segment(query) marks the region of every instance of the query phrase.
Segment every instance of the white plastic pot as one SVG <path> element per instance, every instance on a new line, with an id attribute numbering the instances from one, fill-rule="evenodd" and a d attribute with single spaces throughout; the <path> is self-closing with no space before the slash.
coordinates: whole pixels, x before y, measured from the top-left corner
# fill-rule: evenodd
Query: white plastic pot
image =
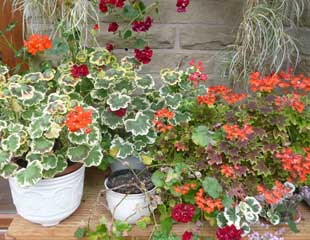
<path id="1" fill-rule="evenodd" d="M 106 194 L 106 198 L 109 210 L 114 218 L 114 219 L 122 221 L 126 221 L 127 223 L 132 224 L 136 223 L 139 219 L 146 216 L 150 216 L 150 211 L 149 206 L 150 204 L 149 199 L 150 195 L 154 194 L 155 188 L 145 193 L 137 194 L 127 194 L 118 193 L 108 188 L 107 183 L 108 179 L 106 179 L 104 183 L 106 190 L 107 188 Z"/>
<path id="2" fill-rule="evenodd" d="M 34 186 L 24 188 L 19 186 L 15 178 L 9 178 L 9 182 L 12 194 L 13 201 L 19 215 L 32 222 L 40 224 L 46 227 L 56 225 L 63 220 L 72 214 L 79 206 L 82 198 L 83 192 L 85 169 L 84 165 L 77 170 L 69 174 L 51 179 L 45 179 L 40 181 Z"/>

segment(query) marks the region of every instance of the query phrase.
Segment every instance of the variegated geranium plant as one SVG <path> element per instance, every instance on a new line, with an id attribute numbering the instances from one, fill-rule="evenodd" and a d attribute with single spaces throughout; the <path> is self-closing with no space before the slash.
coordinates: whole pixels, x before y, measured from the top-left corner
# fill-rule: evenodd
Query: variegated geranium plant
<path id="1" fill-rule="evenodd" d="M 130 156 L 141 157 L 146 162 L 149 156 L 145 150 L 146 146 L 155 142 L 156 135 L 152 123 L 154 112 L 159 108 L 157 98 L 159 97 L 155 88 L 155 83 L 151 75 L 143 75 L 138 74 L 141 68 L 141 63 L 137 61 L 134 57 L 123 57 L 119 63 L 116 57 L 104 48 L 99 48 L 95 49 L 83 49 L 79 51 L 75 62 L 66 62 L 59 66 L 60 78 L 65 85 L 64 88 L 67 93 L 75 92 L 80 94 L 88 104 L 95 107 L 99 111 L 103 137 L 103 147 L 105 148 L 106 156 L 109 160 L 116 159 L 124 159 Z"/>
<path id="2" fill-rule="evenodd" d="M 86 105 L 78 94 L 68 91 L 69 87 L 68 84 L 70 80 L 66 78 L 54 69 L 46 69 L 41 72 L 31 72 L 24 75 L 9 75 L 9 69 L 5 66 L 0 66 L 0 106 L 1 110 L 0 119 L 0 175 L 5 178 L 12 177 L 16 177 L 18 183 L 22 186 L 30 186 L 35 184 L 42 179 L 51 178 L 62 172 L 73 162 L 79 162 L 87 166 L 97 166 L 102 163 L 103 156 L 101 145 L 101 131 L 98 124 L 99 114 L 94 108 Z"/>

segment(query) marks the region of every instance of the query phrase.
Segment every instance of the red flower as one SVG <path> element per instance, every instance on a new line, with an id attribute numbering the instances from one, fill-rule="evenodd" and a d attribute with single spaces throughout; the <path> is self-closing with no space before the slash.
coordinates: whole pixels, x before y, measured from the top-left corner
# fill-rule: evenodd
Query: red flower
<path id="1" fill-rule="evenodd" d="M 71 70 L 71 75 L 75 78 L 84 77 L 88 75 L 89 73 L 89 71 L 87 65 L 85 64 L 80 65 L 80 66 L 75 64 L 75 66 L 74 64 Z"/>
<path id="2" fill-rule="evenodd" d="M 174 117 L 174 113 L 169 111 L 167 108 L 162 108 L 164 109 L 157 110 L 155 114 L 154 120 L 152 122 L 155 126 L 157 130 L 164 133 L 165 132 L 172 129 L 173 127 L 173 125 L 168 122 L 168 120 L 173 118 Z M 165 121 L 166 123 L 163 122 Z"/>
<path id="3" fill-rule="evenodd" d="M 216 101 L 216 97 L 215 95 L 211 93 L 207 93 L 206 95 L 202 96 L 198 96 L 197 100 L 198 104 L 205 104 L 210 106 L 214 105 L 215 101 Z"/>
<path id="4" fill-rule="evenodd" d="M 93 26 L 93 30 L 97 31 L 98 29 L 99 31 L 99 24 L 98 23 Z"/>
<path id="5" fill-rule="evenodd" d="M 99 8 L 101 12 L 106 13 L 108 10 L 108 6 L 107 8 L 106 1 L 105 0 L 101 0 L 99 4 Z"/>
<path id="6" fill-rule="evenodd" d="M 135 51 L 135 58 L 140 62 L 144 64 L 148 64 L 150 62 L 153 55 L 153 51 L 148 47 L 146 47 L 142 50 L 137 49 L 133 50 Z"/>
<path id="7" fill-rule="evenodd" d="M 110 111 L 111 112 L 115 114 L 116 116 L 121 117 L 125 116 L 127 111 L 127 108 L 121 108 L 115 111 L 111 111 L 113 110 L 109 109 Z"/>
<path id="8" fill-rule="evenodd" d="M 217 237 L 218 240 L 241 240 L 242 238 L 241 234 L 242 236 L 243 231 L 242 229 L 238 230 L 235 226 L 236 225 L 230 225 L 232 226 L 227 226 L 223 228 L 218 228 L 216 233 Z"/>
<path id="9" fill-rule="evenodd" d="M 177 222 L 186 223 L 191 221 L 194 215 L 195 211 L 195 207 L 191 204 L 182 204 L 184 203 L 175 205 L 173 209 L 172 210 L 172 218 Z"/>
<path id="10" fill-rule="evenodd" d="M 177 0 L 176 6 L 177 8 L 177 12 L 181 13 L 182 12 L 186 12 L 186 9 L 190 2 L 189 0 Z"/>
<path id="11" fill-rule="evenodd" d="M 182 240 L 191 240 L 193 236 L 193 233 L 191 232 L 186 231 L 183 233 Z"/>
<path id="12" fill-rule="evenodd" d="M 42 35 L 34 34 L 29 37 L 28 41 L 24 41 L 24 45 L 27 49 L 27 51 L 33 55 L 35 55 L 39 52 L 42 52 L 48 49 L 52 48 L 52 42 L 47 35 Z"/>
<path id="13" fill-rule="evenodd" d="M 227 135 L 226 138 L 230 140 L 232 140 L 236 139 L 242 141 L 244 141 L 248 139 L 248 135 L 252 134 L 254 132 L 252 126 L 247 124 L 246 123 L 242 129 L 237 125 L 224 124 L 223 128 Z"/>
<path id="14" fill-rule="evenodd" d="M 132 27 L 133 31 L 138 32 L 147 32 L 150 28 L 152 25 L 153 20 L 152 19 L 149 15 L 145 20 L 146 21 L 135 21 L 132 23 Z"/>
<path id="15" fill-rule="evenodd" d="M 260 74 L 259 72 L 255 72 L 250 75 L 250 79 L 249 82 L 251 91 L 255 92 L 259 91 L 260 92 L 270 92 L 276 88 L 276 87 L 280 82 L 280 78 L 278 74 L 272 74 L 268 76 L 260 76 Z"/>
<path id="16" fill-rule="evenodd" d="M 91 110 L 85 111 L 82 107 L 76 106 L 75 108 L 68 113 L 67 118 L 65 123 L 67 126 L 70 132 L 75 132 L 81 129 L 85 129 L 86 134 L 87 133 L 90 133 L 92 129 L 88 128 L 89 123 L 90 124 L 92 124 L 92 112 Z"/>
<path id="17" fill-rule="evenodd" d="M 114 7 L 123 8 L 124 4 L 126 0 L 107 0 L 107 3 L 116 6 Z"/>
<path id="18" fill-rule="evenodd" d="M 101 11 L 101 12 L 106 13 L 108 10 L 108 5 L 109 3 L 110 7 L 124 8 L 124 4 L 126 0 L 100 0 L 99 7 Z"/>
<path id="19" fill-rule="evenodd" d="M 106 49 L 110 52 L 112 52 L 114 49 L 114 45 L 112 43 L 108 42 L 107 44 L 106 42 Z"/>
<path id="20" fill-rule="evenodd" d="M 108 32 L 116 32 L 119 26 L 116 22 L 111 22 L 113 23 L 110 23 L 108 28 Z"/>

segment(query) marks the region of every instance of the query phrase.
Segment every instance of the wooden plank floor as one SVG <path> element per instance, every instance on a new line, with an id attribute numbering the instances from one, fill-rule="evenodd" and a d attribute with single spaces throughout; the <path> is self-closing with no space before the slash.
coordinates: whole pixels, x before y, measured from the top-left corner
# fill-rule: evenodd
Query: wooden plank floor
<path id="1" fill-rule="evenodd" d="M 83 201 L 79 209 L 70 217 L 57 226 L 48 228 L 44 228 L 39 225 L 30 223 L 22 218 L 20 217 L 15 217 L 9 228 L 6 240 L 75 240 L 74 235 L 75 231 L 81 225 L 79 224 L 90 222 L 91 226 L 94 226 L 99 220 L 103 216 L 110 218 L 109 212 L 100 204 L 96 204 L 98 193 L 103 187 L 103 185 L 105 174 L 95 169 L 88 169 L 86 176 L 86 181 Z M 310 207 L 303 204 L 300 207 L 303 217 L 301 223 L 297 225 L 301 233 L 295 234 L 287 230 L 285 236 L 285 240 L 310 240 Z M 144 240 L 148 238 L 152 229 L 142 230 L 134 228 L 134 229 L 129 235 L 128 239 Z M 206 237 L 207 236 L 214 237 L 215 229 L 204 223 L 205 226 L 201 234 Z M 191 225 L 175 225 L 172 231 L 180 235 L 187 229 L 190 229 Z M 267 230 L 259 226 L 253 228 L 260 232 L 264 232 Z M 279 228 L 271 228 L 267 231 L 275 231 Z M 88 218 L 92 215 L 92 219 Z"/>

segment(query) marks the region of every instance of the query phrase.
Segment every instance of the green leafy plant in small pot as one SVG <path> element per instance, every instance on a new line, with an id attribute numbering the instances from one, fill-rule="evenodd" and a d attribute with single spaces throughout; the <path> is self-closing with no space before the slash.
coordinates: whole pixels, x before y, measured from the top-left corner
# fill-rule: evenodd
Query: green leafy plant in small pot
<path id="1" fill-rule="evenodd" d="M 76 63 L 66 62 L 59 66 L 60 73 L 60 77 L 65 85 L 64 88 L 70 92 L 78 92 L 88 104 L 95 107 L 99 111 L 103 137 L 103 146 L 106 153 L 104 163 L 112 163 L 112 170 L 115 171 L 129 167 L 139 169 L 143 168 L 142 162 L 148 161 L 148 154 L 145 147 L 155 142 L 156 134 L 151 123 L 155 111 L 158 107 L 156 100 L 158 97 L 155 88 L 155 83 L 151 75 L 137 75 L 141 67 L 141 63 L 134 57 L 123 57 L 120 62 L 107 50 L 103 48 L 97 48 L 95 49 L 87 48 L 80 50 L 77 54 Z M 87 73 L 84 78 L 75 79 L 71 73 L 77 71 L 84 68 Z M 110 165 L 109 164 L 100 166 L 103 169 Z"/>
<path id="2" fill-rule="evenodd" d="M 132 224 L 136 223 L 140 219 L 145 216 L 149 216 L 153 210 L 150 205 L 151 203 L 151 197 L 155 192 L 155 188 L 151 180 L 151 173 L 146 169 L 139 170 L 137 169 L 124 169 L 115 172 L 110 175 L 105 181 L 106 194 L 106 198 L 108 206 L 113 218 L 119 221 L 123 221 Z"/>
<path id="3" fill-rule="evenodd" d="M 29 221 L 48 226 L 57 224 L 75 211 L 79 206 L 83 192 L 83 188 L 85 167 L 98 166 L 103 158 L 101 146 L 101 132 L 97 120 L 99 116 L 98 111 L 84 103 L 78 94 L 66 92 L 63 84 L 64 80 L 55 69 L 46 69 L 41 72 L 30 72 L 24 75 L 14 75 L 10 76 L 8 68 L 0 65 L 0 106 L 1 110 L 0 119 L 0 176 L 9 179 L 13 200 L 18 213 Z"/>

